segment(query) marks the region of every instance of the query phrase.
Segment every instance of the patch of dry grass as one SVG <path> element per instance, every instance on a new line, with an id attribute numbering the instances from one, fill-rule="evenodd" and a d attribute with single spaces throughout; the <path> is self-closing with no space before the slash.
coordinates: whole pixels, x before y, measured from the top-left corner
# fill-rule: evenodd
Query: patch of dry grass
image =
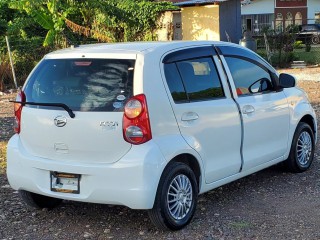
<path id="1" fill-rule="evenodd" d="M 6 152 L 7 142 L 0 142 L 0 172 L 4 172 L 6 167 Z"/>
<path id="2" fill-rule="evenodd" d="M 307 94 L 310 101 L 315 108 L 318 108 L 315 110 L 319 110 L 320 100 L 320 81 L 317 82 L 313 81 L 298 81 L 298 87 L 302 88 Z"/>

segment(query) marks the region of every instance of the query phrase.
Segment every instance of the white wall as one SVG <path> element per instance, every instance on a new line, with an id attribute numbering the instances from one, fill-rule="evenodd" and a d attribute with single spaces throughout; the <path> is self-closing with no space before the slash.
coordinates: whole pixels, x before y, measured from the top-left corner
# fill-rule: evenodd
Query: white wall
<path id="1" fill-rule="evenodd" d="M 275 2 L 274 0 L 254 0 L 256 1 L 251 1 L 251 3 L 247 5 L 243 5 L 241 8 L 241 15 L 261 14 L 274 14 Z M 319 0 L 312 0 L 315 2 L 319 2 Z"/>
<path id="2" fill-rule="evenodd" d="M 316 22 L 314 21 L 315 15 L 316 12 L 320 12 L 320 1 L 318 0 L 308 0 L 308 23 L 311 23 L 309 24 Z"/>

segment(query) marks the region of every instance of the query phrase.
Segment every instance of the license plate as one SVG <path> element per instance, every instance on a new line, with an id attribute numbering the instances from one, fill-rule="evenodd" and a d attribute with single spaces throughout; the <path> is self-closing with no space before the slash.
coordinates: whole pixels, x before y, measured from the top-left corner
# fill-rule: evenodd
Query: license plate
<path id="1" fill-rule="evenodd" d="M 68 193 L 79 194 L 80 192 L 80 174 L 63 173 L 59 172 L 50 172 L 51 184 L 51 191 L 57 192 Z"/>

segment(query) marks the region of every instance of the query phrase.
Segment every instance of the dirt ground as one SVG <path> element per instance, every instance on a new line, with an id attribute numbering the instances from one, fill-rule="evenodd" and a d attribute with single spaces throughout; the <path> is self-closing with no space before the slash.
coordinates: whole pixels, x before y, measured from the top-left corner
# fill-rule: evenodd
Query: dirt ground
<path id="1" fill-rule="evenodd" d="M 27 208 L 19 198 L 17 192 L 12 190 L 8 184 L 5 174 L 0 174 L 0 239 L 204 239 L 208 240 L 219 239 L 299 239 L 320 239 L 320 145 L 318 141 L 312 167 L 305 173 L 295 174 L 284 172 L 277 165 L 199 196 L 197 211 L 193 220 L 184 230 L 176 232 L 167 232 L 159 231 L 151 224 L 145 211 L 132 210 L 125 207 L 83 203 L 66 201 L 60 207 L 53 210 L 36 210 Z M 298 80 L 298 85 L 306 91 L 319 119 L 320 115 L 320 67 L 316 68 L 279 70 L 283 72 L 287 72 L 295 74 Z M 7 101 L 14 96 L 10 94 L 0 96 L 0 142 L 6 142 L 12 134 L 12 104 Z M 318 126 L 318 134 L 320 130 Z"/>

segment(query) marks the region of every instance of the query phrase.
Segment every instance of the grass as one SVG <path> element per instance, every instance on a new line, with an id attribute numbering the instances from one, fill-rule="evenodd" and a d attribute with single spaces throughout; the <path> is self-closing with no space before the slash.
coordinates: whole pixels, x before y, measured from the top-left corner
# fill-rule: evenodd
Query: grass
<path id="1" fill-rule="evenodd" d="M 6 167 L 6 150 L 7 142 L 0 142 L 0 173 L 3 173 L 5 171 Z"/>
<path id="2" fill-rule="evenodd" d="M 307 64 L 312 65 L 320 64 L 320 49 L 319 47 L 317 48 L 312 48 L 310 52 L 306 52 L 305 49 L 295 49 L 294 53 L 296 58 L 300 61 L 305 61 Z"/>
<path id="3" fill-rule="evenodd" d="M 240 222 L 234 222 L 230 223 L 230 226 L 234 228 L 239 229 L 247 228 L 251 227 L 251 224 L 248 222 L 242 221 L 238 221 Z"/>
<path id="4" fill-rule="evenodd" d="M 298 49 L 294 49 L 294 51 L 287 54 L 283 52 L 282 55 L 282 59 L 281 61 L 290 63 L 293 61 L 303 61 L 309 65 L 315 65 L 320 64 L 320 47 L 312 47 L 310 52 L 306 52 L 305 47 Z M 272 58 L 272 63 L 275 65 L 279 65 L 278 53 L 275 53 Z M 257 52 L 259 55 L 266 59 L 266 51 L 264 48 L 260 48 Z"/>

